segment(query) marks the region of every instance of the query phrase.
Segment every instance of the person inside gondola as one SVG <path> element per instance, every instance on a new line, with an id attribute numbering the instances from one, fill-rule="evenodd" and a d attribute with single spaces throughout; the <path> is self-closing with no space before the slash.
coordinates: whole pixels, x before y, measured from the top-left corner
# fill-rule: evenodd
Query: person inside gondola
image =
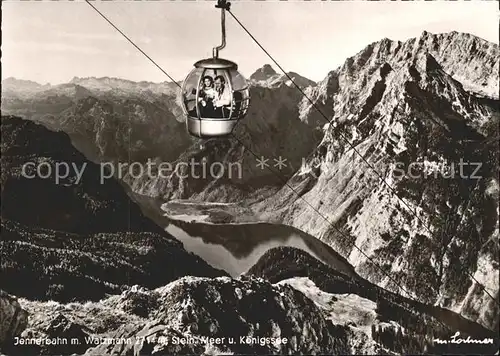
<path id="1" fill-rule="evenodd" d="M 200 117 L 214 117 L 214 100 L 217 94 L 214 88 L 214 81 L 212 77 L 207 75 L 203 79 L 199 93 L 198 100 L 199 107 L 200 111 Z"/>
<path id="2" fill-rule="evenodd" d="M 216 93 L 214 101 L 213 99 L 215 113 L 214 117 L 219 118 L 228 118 L 230 113 L 229 106 L 231 103 L 231 94 L 228 87 L 225 84 L 225 80 L 223 76 L 219 75 L 214 78 L 215 88 Z"/>

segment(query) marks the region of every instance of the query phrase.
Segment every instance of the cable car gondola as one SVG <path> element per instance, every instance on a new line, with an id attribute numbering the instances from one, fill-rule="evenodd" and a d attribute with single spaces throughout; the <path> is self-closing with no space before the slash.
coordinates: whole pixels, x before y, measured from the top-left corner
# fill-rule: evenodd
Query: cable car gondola
<path id="1" fill-rule="evenodd" d="M 197 61 L 194 65 L 194 69 L 189 73 L 182 85 L 182 105 L 186 120 L 187 131 L 192 135 L 201 138 L 210 138 L 223 137 L 231 134 L 238 121 L 244 118 L 248 110 L 250 100 L 249 87 L 246 79 L 239 73 L 237 64 L 227 59 L 219 58 L 219 51 L 226 46 L 225 21 L 225 11 L 230 9 L 230 3 L 225 0 L 219 0 L 215 7 L 221 9 L 222 44 L 217 47 L 213 48 L 213 57 Z"/>

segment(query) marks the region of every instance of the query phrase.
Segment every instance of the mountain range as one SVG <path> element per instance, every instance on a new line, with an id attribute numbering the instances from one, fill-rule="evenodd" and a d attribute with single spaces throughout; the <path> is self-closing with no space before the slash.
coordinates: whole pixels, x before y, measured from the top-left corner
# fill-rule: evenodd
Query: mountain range
<path id="1" fill-rule="evenodd" d="M 53 86 L 9 78 L 2 83 L 2 113 L 25 118 L 2 117 L 2 173 L 2 203 L 2 243 L 12 251 L 0 289 L 22 298 L 19 305 L 36 317 L 37 323 L 20 319 L 15 332 L 53 335 L 75 329 L 80 338 L 91 335 L 136 337 L 154 335 L 140 350 L 144 352 L 327 353 L 443 353 L 432 339 L 446 339 L 457 331 L 477 338 L 492 337 L 499 329 L 499 146 L 499 46 L 472 35 L 456 32 L 433 34 L 424 31 L 420 36 L 403 42 L 384 39 L 368 45 L 316 84 L 292 71 L 282 75 L 266 64 L 249 77 L 251 104 L 247 117 L 238 124 L 233 138 L 201 141 L 187 135 L 175 83 L 139 83 L 113 78 L 74 78 L 70 83 Z M 321 262 L 299 250 L 281 248 L 270 250 L 242 278 L 230 279 L 225 272 L 207 265 L 135 208 L 128 219 L 126 206 L 131 203 L 126 193 L 143 195 L 166 202 L 177 199 L 192 216 L 204 215 L 195 202 L 234 203 L 217 207 L 224 212 L 224 224 L 244 221 L 235 205 L 245 209 L 245 220 L 288 225 L 311 235 L 330 246 L 353 268 L 354 277 Z M 94 165 L 89 176 L 96 181 L 98 163 L 134 161 L 220 163 L 227 172 L 235 163 L 243 167 L 241 176 L 198 179 L 190 176 L 137 177 L 125 168 L 104 189 L 86 181 L 64 188 L 42 180 L 26 180 L 19 177 L 20 163 L 29 156 L 52 163 L 69 159 Z M 243 345 L 208 348 L 200 339 L 205 336 L 235 335 L 241 330 L 252 335 L 295 335 L 289 346 L 249 348 Z M 148 269 L 161 263 L 169 253 L 184 266 L 165 276 Z M 128 353 L 131 348 L 97 344 L 74 352 L 91 354 Z M 164 345 L 158 341 L 159 336 L 190 335 L 199 341 L 187 346 Z M 64 304 L 81 302 L 70 291 L 91 290 L 91 304 Z M 22 274 L 35 284 L 33 292 L 16 282 Z M 252 317 L 259 308 L 270 308 L 268 321 Z M 223 300 L 230 322 L 225 324 L 217 311 Z M 89 309 L 96 313 L 89 330 L 84 328 Z M 256 158 L 268 158 L 269 170 L 257 166 Z M 96 256 L 101 249 L 121 245 L 123 239 L 125 246 Z M 272 164 L 278 157 L 287 159 L 284 168 Z M 115 308 L 122 314 L 105 326 Z M 125 280 L 114 272 L 119 267 L 127 270 Z M 23 272 L 21 261 L 29 261 L 34 267 Z M 57 296 L 59 307 L 42 301 Z M 59 259 L 53 251 L 61 249 L 69 252 Z M 259 304 L 262 299 L 275 300 L 277 304 Z M 40 348 L 20 350 L 36 355 Z M 289 77 L 303 90 L 307 98 L 290 82 Z M 153 251 L 142 255 L 143 243 Z M 11 296 L 4 303 L 17 307 Z M 30 207 L 23 204 L 38 196 Z M 78 242 L 93 240 L 88 246 Z M 92 275 L 82 276 L 88 268 Z"/>

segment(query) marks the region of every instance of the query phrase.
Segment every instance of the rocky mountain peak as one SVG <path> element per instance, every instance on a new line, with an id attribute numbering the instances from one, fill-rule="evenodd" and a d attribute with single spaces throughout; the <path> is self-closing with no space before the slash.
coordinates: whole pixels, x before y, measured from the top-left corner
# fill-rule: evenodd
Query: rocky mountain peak
<path id="1" fill-rule="evenodd" d="M 299 87 L 304 89 L 316 86 L 315 82 L 292 71 L 285 74 L 277 73 L 268 63 L 251 75 L 249 79 L 252 84 L 256 86 L 271 88 L 277 88 L 284 85 L 295 89 L 295 84 Z"/>
<path id="2" fill-rule="evenodd" d="M 438 61 L 446 72 L 463 85 L 465 89 L 476 93 L 498 99 L 499 86 L 498 81 L 500 49 L 498 43 L 493 43 L 468 33 L 464 33 L 453 31 L 448 33 L 434 34 L 424 31 L 420 37 L 414 41 L 414 51 L 427 51 Z"/>
<path id="3" fill-rule="evenodd" d="M 265 65 L 258 69 L 251 75 L 249 79 L 258 81 L 265 80 L 269 79 L 272 76 L 277 74 L 277 72 L 273 69 L 271 65 L 267 64 L 265 64 Z"/>
<path id="4" fill-rule="evenodd" d="M 355 55 L 347 59 L 342 66 L 329 73 L 327 77 L 316 86 L 309 96 L 315 98 L 321 105 L 322 110 L 327 116 L 333 114 L 332 109 L 333 102 L 327 99 L 341 93 L 339 100 L 359 101 L 360 94 L 367 90 L 366 84 L 373 80 L 372 74 L 393 69 L 395 74 L 402 67 L 410 67 L 411 76 L 416 76 L 415 65 L 422 70 L 423 77 L 430 80 L 433 76 L 426 76 L 431 72 L 437 75 L 438 70 L 450 84 L 443 87 L 447 91 L 451 90 L 448 96 L 455 96 L 456 92 L 451 86 L 459 88 L 458 90 L 472 93 L 478 97 L 498 98 L 498 64 L 500 57 L 499 46 L 472 35 L 456 32 L 441 34 L 434 34 L 424 31 L 420 37 L 410 39 L 403 42 L 384 39 L 370 44 Z M 306 120 L 319 115 L 305 97 L 302 101 L 301 119 Z M 400 81 L 387 81 L 385 85 L 397 87 L 404 83 Z M 336 112 L 342 112 L 343 106 L 337 103 Z M 460 105 L 466 105 L 463 101 L 463 95 L 459 95 Z M 328 119 L 322 118 L 323 125 Z M 406 80 L 415 80 L 418 78 L 414 77 Z"/>

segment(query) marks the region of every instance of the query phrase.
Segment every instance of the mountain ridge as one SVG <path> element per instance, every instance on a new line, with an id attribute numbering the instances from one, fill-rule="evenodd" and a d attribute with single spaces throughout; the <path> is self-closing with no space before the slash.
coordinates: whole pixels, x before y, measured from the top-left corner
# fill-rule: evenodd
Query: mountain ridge
<path id="1" fill-rule="evenodd" d="M 458 46 L 455 42 L 464 42 L 466 49 L 470 51 L 475 51 L 479 47 L 487 49 L 486 54 L 493 58 L 496 55 L 492 52 L 498 51 L 498 44 L 489 41 L 471 33 L 454 31 L 438 33 L 432 33 L 425 30 L 418 36 L 405 41 L 395 41 L 386 37 L 378 41 L 371 42 L 368 47 L 381 41 L 399 43 L 409 43 L 417 45 L 425 44 L 429 48 L 438 40 L 447 39 L 448 45 L 440 55 L 441 59 L 450 53 L 446 51 L 455 50 Z M 108 81 L 121 82 L 130 84 L 155 85 L 175 85 L 175 82 L 165 81 L 158 82 L 146 81 L 135 81 L 123 78 L 106 76 L 102 77 L 91 76 L 85 77 L 75 76 L 65 84 L 71 83 L 76 84 L 88 81 Z M 265 81 L 274 75 L 284 76 L 284 74 L 277 73 L 270 64 L 265 64 L 253 72 L 247 79 L 254 82 Z M 65 83 L 53 85 L 49 84 L 41 84 L 31 80 L 17 79 L 14 77 L 9 77 L 2 80 L 3 85 L 14 81 L 29 83 L 39 86 L 57 86 Z M 483 79 L 487 81 L 489 86 L 494 86 L 493 90 L 488 90 L 487 94 L 498 98 L 498 87 L 493 80 L 489 81 L 484 76 Z M 498 74 L 498 65 L 492 58 L 488 58 L 488 63 L 492 66 L 484 70 L 487 72 L 492 70 Z M 460 65 L 456 64 L 446 69 L 454 72 L 450 75 L 456 74 L 456 70 L 463 64 L 460 60 Z M 348 58 L 352 58 L 365 50 L 366 48 Z M 301 77 L 312 84 L 316 83 L 304 77 Z M 298 75 L 294 71 L 287 74 Z M 477 85 L 473 85 L 474 88 L 480 89 Z M 461 52 L 466 53 L 463 49 Z"/>

